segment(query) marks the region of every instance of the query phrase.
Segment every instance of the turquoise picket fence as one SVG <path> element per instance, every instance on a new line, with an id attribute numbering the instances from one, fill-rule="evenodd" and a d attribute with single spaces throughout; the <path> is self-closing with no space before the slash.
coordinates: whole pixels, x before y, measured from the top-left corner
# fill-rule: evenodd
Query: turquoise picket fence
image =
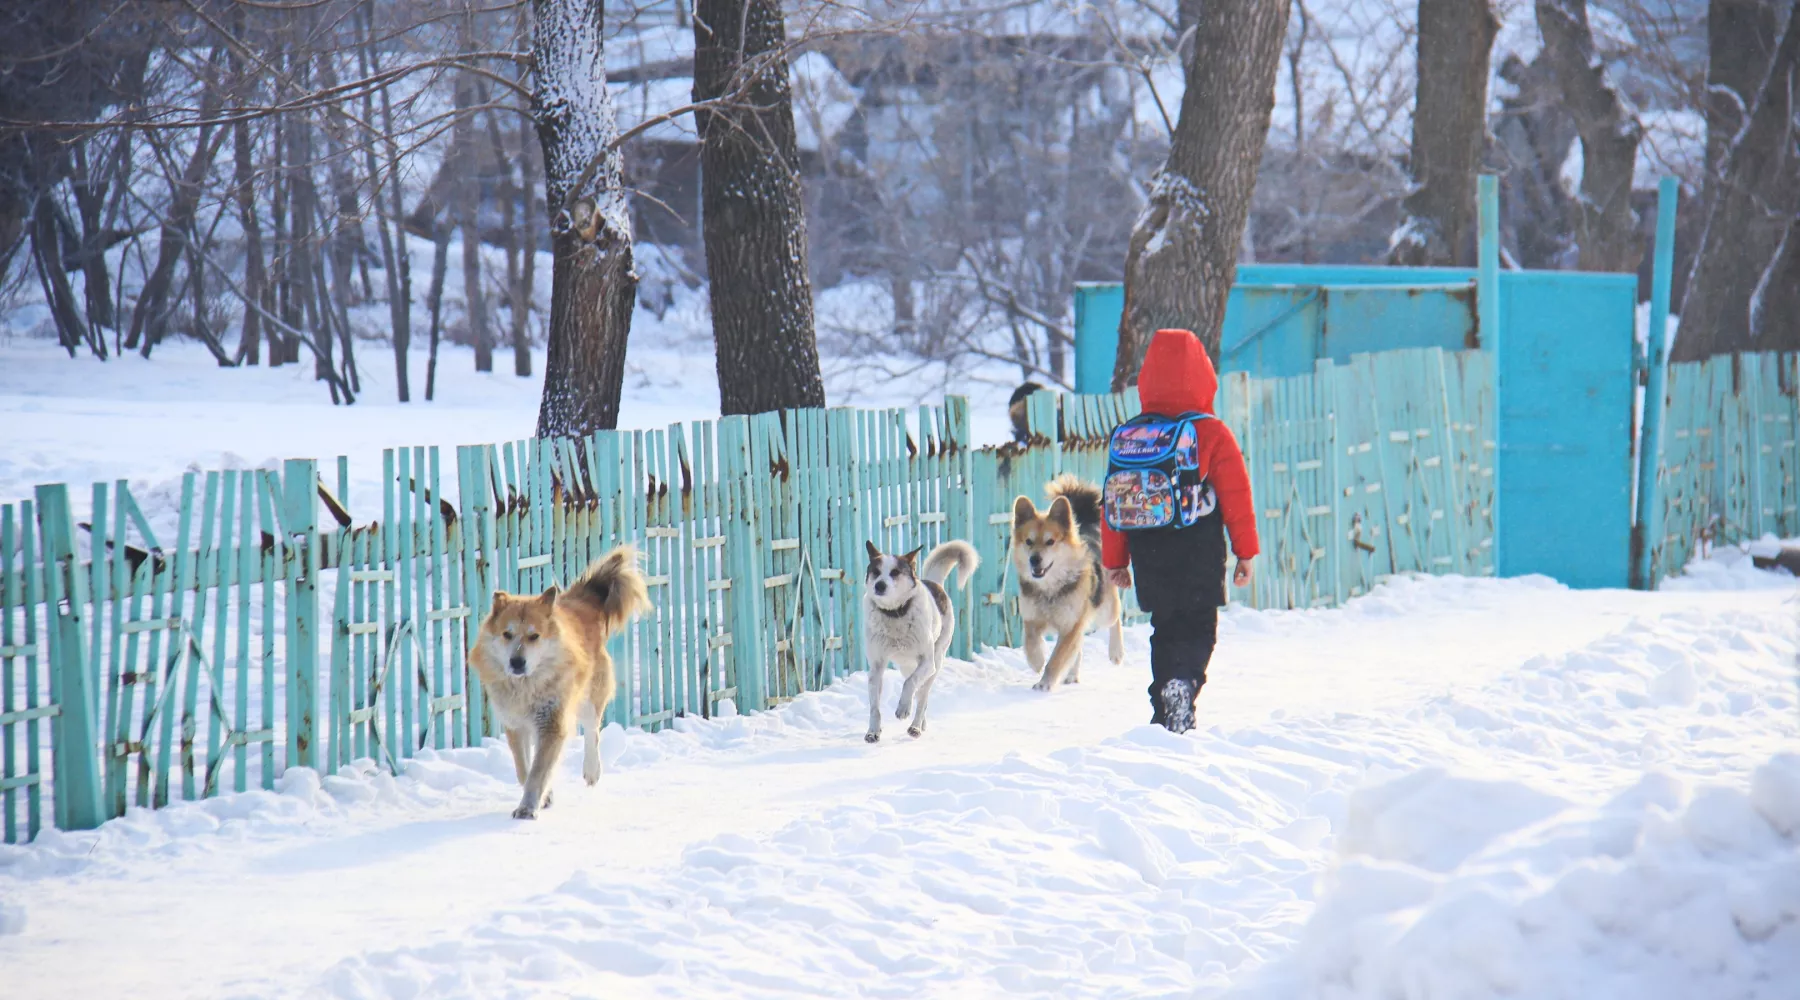
<path id="1" fill-rule="evenodd" d="M 1787 539 L 1800 534 L 1800 377 L 1800 355 L 1765 353 L 1715 357 L 1704 362 L 1669 365 L 1666 386 L 1666 416 L 1656 482 L 1661 501 L 1661 526 L 1651 544 L 1652 567 L 1657 579 L 1676 574 L 1708 545 L 1735 543 L 1771 534 Z"/>
<path id="2" fill-rule="evenodd" d="M 287 766 L 333 769 L 363 758 L 399 772 L 420 750 L 470 746 L 495 733 L 465 653 L 496 589 L 532 592 L 567 580 L 616 543 L 640 547 L 655 607 L 614 641 L 622 683 L 608 721 L 655 729 L 680 718 L 763 710 L 860 670 L 860 589 L 866 539 L 891 552 L 967 537 L 984 558 L 973 585 L 962 591 L 956 654 L 1022 641 L 1008 551 L 1012 502 L 1065 471 L 1097 481 L 1111 427 L 1136 412 L 1135 395 L 1041 395 L 1029 400 L 1029 444 L 972 449 L 966 400 L 909 410 L 803 410 L 555 440 L 386 451 L 379 496 L 354 496 L 348 461 L 288 460 L 281 468 L 191 472 L 151 511 L 126 481 L 92 485 L 88 519 L 78 524 L 68 485 L 39 486 L 34 499 L 0 507 L 0 801 L 8 843 L 34 837 L 49 801 L 56 827 L 85 828 L 133 807 L 273 786 Z M 1339 604 L 1398 572 L 1492 574 L 1492 361 L 1486 354 L 1419 349 L 1320 363 L 1311 375 L 1270 379 L 1225 375 L 1217 406 L 1248 454 L 1264 551 L 1254 587 L 1232 599 L 1267 608 Z"/>

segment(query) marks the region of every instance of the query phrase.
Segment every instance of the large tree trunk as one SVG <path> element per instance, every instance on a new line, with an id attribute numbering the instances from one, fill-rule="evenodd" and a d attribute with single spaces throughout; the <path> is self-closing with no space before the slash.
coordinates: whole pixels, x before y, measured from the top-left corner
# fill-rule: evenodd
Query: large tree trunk
<path id="1" fill-rule="evenodd" d="M 1389 263 L 1410 266 L 1472 266 L 1475 261 L 1477 218 L 1475 199 L 1476 173 L 1481 164 L 1486 135 L 1487 91 L 1490 55 L 1499 24 L 1488 0 L 1419 0 L 1418 15 L 1417 78 L 1411 157 L 1413 189 L 1402 204 L 1407 217 L 1393 237 Z"/>
<path id="2" fill-rule="evenodd" d="M 1718 190 L 1710 203 L 1671 361 L 1692 361 L 1727 352 L 1767 349 L 1759 335 L 1775 318 L 1768 307 L 1785 261 L 1786 246 L 1800 208 L 1800 158 L 1793 149 L 1800 130 L 1800 17 L 1790 18 L 1745 123 L 1728 147 L 1720 169 Z"/>
<path id="3" fill-rule="evenodd" d="M 1583 170 L 1579 193 L 1572 203 L 1572 226 L 1579 249 L 1578 268 L 1587 271 L 1636 272 L 1642 253 L 1630 200 L 1633 177 L 1642 130 L 1607 79 L 1606 67 L 1596 52 L 1587 12 L 1587 0 L 1536 0 L 1536 14 L 1547 56 L 1560 84 L 1563 105 L 1575 120 L 1582 144 Z"/>
<path id="4" fill-rule="evenodd" d="M 1113 385 L 1116 390 L 1134 384 L 1152 333 L 1161 326 L 1192 329 L 1213 356 L 1218 354 L 1220 333 L 1274 102 L 1274 90 L 1289 14 L 1289 0 L 1208 0 L 1203 4 L 1182 4 L 1183 23 L 1191 24 L 1192 46 L 1186 65 L 1187 83 L 1169 153 L 1130 236 L 1125 269 L 1125 299 Z"/>
<path id="5" fill-rule="evenodd" d="M 616 427 L 637 278 L 633 267 L 631 222 L 623 189 L 622 159 L 616 146 L 617 124 L 604 80 L 603 0 L 534 0 L 533 49 L 538 73 L 533 108 L 543 155 L 554 255 L 552 299 L 544 386 L 537 431 L 539 437 L 574 437 Z"/>
<path id="6" fill-rule="evenodd" d="M 796 407 L 823 407 L 825 400 L 816 342 L 805 223 L 783 18 L 779 0 L 697 0 L 694 21 L 695 53 L 694 97 L 698 101 L 727 99 L 720 109 L 698 112 L 695 123 L 701 140 L 702 212 L 722 414 L 747 414 Z"/>
<path id="7" fill-rule="evenodd" d="M 1709 52 L 1705 109 L 1707 129 L 1705 157 L 1706 175 L 1703 198 L 1709 206 L 1716 193 L 1730 146 L 1757 98 L 1779 40 L 1781 6 L 1793 0 L 1709 0 L 1707 23 Z"/>

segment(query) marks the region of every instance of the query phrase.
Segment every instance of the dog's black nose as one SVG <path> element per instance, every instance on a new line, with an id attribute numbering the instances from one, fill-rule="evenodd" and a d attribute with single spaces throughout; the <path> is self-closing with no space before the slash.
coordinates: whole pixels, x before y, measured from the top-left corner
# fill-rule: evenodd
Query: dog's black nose
<path id="1" fill-rule="evenodd" d="M 879 581 L 875 583 L 873 588 L 875 593 L 879 595 L 885 593 L 887 586 L 886 581 Z"/>
<path id="2" fill-rule="evenodd" d="M 508 665 L 511 671 L 516 674 L 524 674 L 526 667 L 526 663 L 523 655 L 515 655 L 510 658 Z"/>

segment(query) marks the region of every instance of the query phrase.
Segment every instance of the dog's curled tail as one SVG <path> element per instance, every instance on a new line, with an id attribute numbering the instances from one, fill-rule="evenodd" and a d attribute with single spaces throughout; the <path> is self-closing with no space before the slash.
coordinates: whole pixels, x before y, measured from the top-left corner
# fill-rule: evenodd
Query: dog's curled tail
<path id="1" fill-rule="evenodd" d="M 1046 485 L 1046 492 L 1052 502 L 1060 496 L 1068 501 L 1079 527 L 1097 527 L 1101 521 L 1102 494 L 1098 487 L 1072 474 L 1063 473 Z"/>
<path id="2" fill-rule="evenodd" d="M 623 545 L 613 549 L 593 562 L 569 588 L 565 596 L 589 604 L 597 611 L 607 635 L 615 634 L 630 618 L 652 608 L 645 580 L 638 567 L 639 552 L 631 545 Z"/>
<path id="3" fill-rule="evenodd" d="M 980 564 L 980 559 L 976 550 L 970 543 L 960 540 L 952 540 L 939 545 L 930 552 L 925 561 L 923 574 L 926 579 L 940 584 L 944 583 L 953 568 L 958 572 L 958 587 L 966 588 L 972 579 L 973 574 Z"/>

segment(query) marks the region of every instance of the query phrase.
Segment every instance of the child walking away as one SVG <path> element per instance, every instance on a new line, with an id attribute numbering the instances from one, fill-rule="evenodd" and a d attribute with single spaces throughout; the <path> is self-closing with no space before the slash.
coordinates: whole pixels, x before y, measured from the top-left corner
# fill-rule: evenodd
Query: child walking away
<path id="1" fill-rule="evenodd" d="M 1213 414 L 1219 378 L 1201 343 L 1189 330 L 1157 330 L 1145 356 L 1138 383 L 1142 414 L 1116 429 L 1110 445 L 1108 475 L 1104 485 L 1103 564 L 1114 584 L 1122 588 L 1133 587 L 1133 564 L 1138 605 L 1151 616 L 1152 722 L 1179 734 L 1193 728 L 1195 705 L 1216 641 L 1219 607 L 1225 603 L 1226 535 L 1237 562 L 1232 582 L 1243 587 L 1251 580 L 1251 562 L 1259 551 L 1251 489 L 1243 455 L 1230 429 Z"/>

